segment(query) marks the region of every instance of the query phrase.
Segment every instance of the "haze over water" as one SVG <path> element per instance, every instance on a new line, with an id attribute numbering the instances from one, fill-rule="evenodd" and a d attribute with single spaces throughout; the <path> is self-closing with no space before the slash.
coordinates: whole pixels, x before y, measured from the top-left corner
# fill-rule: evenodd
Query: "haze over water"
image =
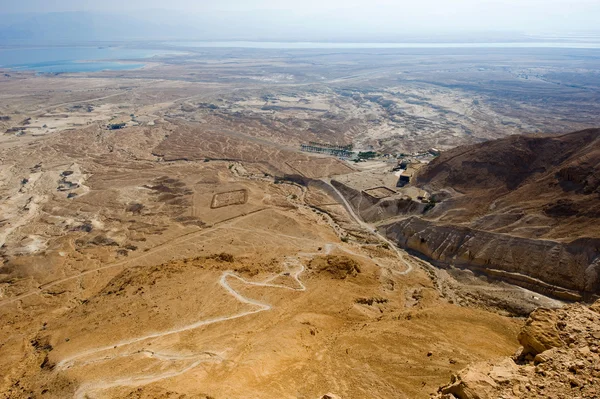
<path id="1" fill-rule="evenodd" d="M 167 50 L 161 51 L 120 47 L 86 46 L 72 46 L 68 47 L 58 46 L 51 47 L 22 47 L 0 48 L 0 68 L 7 68 L 17 70 L 32 70 L 44 73 L 77 72 L 91 72 L 105 70 L 126 70 L 139 68 L 144 66 L 139 60 L 147 60 L 154 56 L 172 53 Z M 118 60 L 134 60 L 137 62 L 115 62 Z"/>
<path id="2" fill-rule="evenodd" d="M 337 42 L 284 42 L 240 41 L 173 41 L 166 44 L 188 47 L 207 48 L 250 48 L 273 49 L 317 49 L 338 48 L 342 49 L 397 48 L 584 48 L 600 48 L 600 41 L 594 42 L 572 42 L 568 41 L 562 42 L 486 42 L 478 43 L 476 42 L 454 43 L 373 43 Z"/>
<path id="3" fill-rule="evenodd" d="M 559 41 L 506 42 L 411 43 L 343 42 L 285 42 L 263 41 L 170 41 L 151 44 L 154 49 L 148 49 L 148 43 L 139 45 L 131 44 L 127 46 L 64 46 L 12 47 L 0 48 L 0 68 L 19 70 L 31 70 L 42 73 L 92 72 L 106 70 L 127 70 L 140 68 L 144 66 L 143 62 L 157 56 L 179 54 L 173 47 L 186 48 L 232 48 L 285 50 L 304 49 L 487 49 L 591 49 L 600 49 L 600 40 L 571 40 Z"/>

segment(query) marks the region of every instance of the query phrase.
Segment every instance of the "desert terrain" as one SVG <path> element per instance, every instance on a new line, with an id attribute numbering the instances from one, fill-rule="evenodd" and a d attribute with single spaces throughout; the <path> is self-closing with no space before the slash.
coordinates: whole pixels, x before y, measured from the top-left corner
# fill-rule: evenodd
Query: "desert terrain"
<path id="1" fill-rule="evenodd" d="M 489 231 L 506 226 L 480 213 L 486 206 L 484 188 L 476 187 L 481 197 L 471 209 L 458 194 L 443 198 L 438 193 L 457 182 L 426 175 L 460 146 L 523 133 L 565 133 L 598 125 L 597 54 L 590 50 L 550 51 L 533 56 L 517 49 L 480 54 L 471 50 L 447 50 L 434 56 L 425 50 L 287 51 L 185 48 L 185 53 L 156 59 L 137 70 L 48 74 L 4 70 L 0 75 L 0 315 L 0 396 L 13 398 L 428 398 L 468 364 L 512 356 L 519 345 L 517 334 L 537 307 L 560 308 L 565 300 L 582 299 L 475 273 L 467 268 L 439 268 L 434 255 L 403 243 L 398 227 L 414 219 L 476 226 Z M 377 152 L 376 159 L 360 162 L 301 151 L 299 145 L 311 142 L 354 146 L 356 151 Z M 578 238 L 559 220 L 548 229 L 513 225 L 515 236 L 531 239 Z M 416 180 L 404 188 L 397 188 L 399 160 L 409 157 Z M 505 221 L 508 205 L 501 203 L 495 219 Z M 579 60 L 576 74 L 564 66 L 573 56 Z M 573 202 L 591 213 L 593 207 L 582 197 Z M 444 152 L 435 160 L 426 152 L 433 146 Z"/>
<path id="2" fill-rule="evenodd" d="M 4 396 L 9 397 L 156 397 L 174 395 L 222 397 L 315 397 L 329 392 L 346 397 L 401 395 L 407 397 L 426 396 L 466 362 L 509 354 L 519 322 L 497 314 L 452 305 L 438 294 L 429 275 L 409 256 L 394 249 L 348 216 L 337 221 L 314 207 L 322 203 L 344 215 L 344 207 L 322 190 L 274 180 L 269 171 L 280 167 L 279 158 L 301 163 L 307 156 L 250 142 L 235 144 L 240 150 L 270 161 L 157 160 L 152 148 L 160 146 L 165 152 L 181 148 L 163 139 L 170 128 L 186 133 L 186 127 L 166 123 L 152 127 L 131 127 L 114 132 L 98 126 L 59 133 L 3 154 L 3 161 L 11 167 L 5 183 L 10 201 L 5 201 L 2 298 L 3 342 Z M 196 147 L 186 146 L 190 152 L 221 151 L 231 144 L 222 137 L 194 130 Z M 337 159 L 315 158 L 314 177 L 349 172 Z M 344 224 L 365 238 L 348 240 Z"/>

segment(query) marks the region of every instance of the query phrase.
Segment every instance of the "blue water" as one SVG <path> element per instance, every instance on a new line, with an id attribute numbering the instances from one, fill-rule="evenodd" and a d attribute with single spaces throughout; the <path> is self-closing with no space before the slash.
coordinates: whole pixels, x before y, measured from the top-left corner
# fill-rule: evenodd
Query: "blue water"
<path id="1" fill-rule="evenodd" d="M 135 49 L 119 47 L 91 47 L 33 47 L 11 48 L 0 48 L 0 68 L 8 68 L 18 70 L 31 70 L 42 73 L 81 72 L 91 72 L 107 70 L 128 70 L 140 68 L 145 65 L 139 62 L 154 56 L 170 53 L 169 51 L 162 51 Z M 136 60 L 136 62 L 117 62 L 117 60 Z"/>
<path id="2" fill-rule="evenodd" d="M 207 42 L 197 41 L 176 41 L 166 42 L 165 44 L 184 47 L 209 48 L 247 48 L 270 49 L 392 49 L 396 48 L 401 49 L 405 48 L 409 49 L 432 48 L 553 48 L 596 49 L 600 48 L 600 39 L 593 41 L 525 42 L 511 42 L 503 43 L 499 42 L 481 43 L 375 43 L 313 42 L 269 42 L 235 41 Z"/>
<path id="3" fill-rule="evenodd" d="M 16 70 L 30 70 L 42 73 L 58 73 L 91 72 L 107 70 L 129 70 L 144 67 L 144 62 L 156 56 L 164 55 L 183 54 L 174 50 L 159 50 L 139 49 L 115 46 L 100 47 L 96 46 L 60 46 L 48 47 L 40 46 L 38 47 L 0 47 L 0 68 L 8 68 Z M 452 48 L 547 48 L 600 49 L 600 38 L 595 38 L 587 41 L 490 43 L 337 43 L 315 42 L 269 42 L 233 41 L 212 42 L 174 41 L 163 43 L 169 46 L 207 48 L 247 48 L 270 49 L 387 49 Z"/>

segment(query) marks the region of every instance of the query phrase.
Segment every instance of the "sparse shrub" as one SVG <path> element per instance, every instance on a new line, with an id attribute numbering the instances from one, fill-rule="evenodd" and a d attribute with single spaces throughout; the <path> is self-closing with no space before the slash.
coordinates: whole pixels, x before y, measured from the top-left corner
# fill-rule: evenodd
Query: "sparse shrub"
<path id="1" fill-rule="evenodd" d="M 343 236 L 345 237 L 341 237 L 341 241 L 345 243 L 349 242 L 349 237 L 347 236 Z"/>
<path id="2" fill-rule="evenodd" d="M 73 228 L 72 231 L 79 231 L 88 233 L 92 231 L 93 230 L 93 226 L 90 221 L 86 221 L 86 222 L 80 225 Z"/>
<path id="3" fill-rule="evenodd" d="M 356 303 L 371 306 L 375 303 L 378 304 L 388 303 L 388 299 L 377 297 L 372 297 L 370 298 L 357 298 L 355 301 Z"/>
<path id="4" fill-rule="evenodd" d="M 124 128 L 126 125 L 126 123 L 114 123 L 107 125 L 107 127 L 110 130 L 118 130 Z"/>
<path id="5" fill-rule="evenodd" d="M 224 262 L 231 263 L 235 260 L 233 255 L 228 253 L 223 252 L 223 253 L 213 255 L 209 258 L 216 260 L 220 262 Z"/>
<path id="6" fill-rule="evenodd" d="M 118 255 L 123 256 L 128 256 L 128 251 L 125 249 L 118 249 L 117 252 Z"/>
<path id="7" fill-rule="evenodd" d="M 437 200 L 435 196 L 431 196 L 427 204 L 424 209 L 423 213 L 427 213 L 430 210 L 434 208 L 438 201 Z"/>

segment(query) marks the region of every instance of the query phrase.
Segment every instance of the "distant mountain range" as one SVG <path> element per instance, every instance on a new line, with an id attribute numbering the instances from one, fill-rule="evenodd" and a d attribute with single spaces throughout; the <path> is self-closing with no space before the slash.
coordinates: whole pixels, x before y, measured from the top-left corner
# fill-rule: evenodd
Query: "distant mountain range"
<path id="1" fill-rule="evenodd" d="M 456 42 L 483 41 L 494 42 L 527 40 L 526 36 L 512 33 L 462 34 L 408 34 L 382 28 L 376 32 L 360 26 L 354 26 L 339 15 L 298 16 L 283 11 L 263 10 L 254 12 L 212 11 L 202 14 L 188 14 L 176 11 L 160 10 L 144 10 L 133 13 L 124 14 L 93 12 L 71 12 L 4 14 L 0 13 L 0 43 L 74 43 L 96 41 L 171 40 L 227 40 L 284 41 L 411 42 Z M 388 29 L 401 29 L 396 26 Z"/>
<path id="2" fill-rule="evenodd" d="M 97 41 L 145 40 L 180 38 L 188 36 L 198 37 L 203 33 L 202 29 L 192 25 L 182 25 L 168 18 L 152 18 L 148 15 L 139 17 L 119 14 L 80 12 L 63 12 L 59 13 L 31 14 L 19 14 L 3 18 L 4 24 L 0 26 L 0 40 L 7 41 L 64 42 Z"/>

